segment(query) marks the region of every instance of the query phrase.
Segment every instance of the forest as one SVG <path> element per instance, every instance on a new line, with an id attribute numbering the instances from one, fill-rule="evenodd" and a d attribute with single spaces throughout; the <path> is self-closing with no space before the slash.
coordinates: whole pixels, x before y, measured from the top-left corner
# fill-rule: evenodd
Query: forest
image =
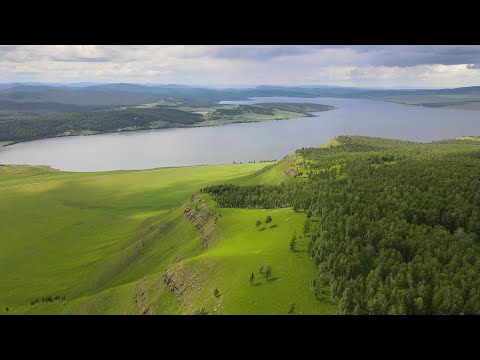
<path id="1" fill-rule="evenodd" d="M 222 108 L 217 108 L 204 116 L 206 122 L 211 123 L 220 122 L 224 123 L 235 122 L 262 121 L 304 117 L 309 117 L 316 116 L 311 113 L 316 112 L 327 111 L 335 109 L 334 106 L 311 103 L 259 103 L 252 105 L 239 105 L 232 108 L 227 106 Z"/>
<path id="2" fill-rule="evenodd" d="M 53 113 L 32 117 L 22 117 L 0 121 L 0 141 L 13 141 L 18 142 L 58 136 L 78 134 L 85 130 L 96 133 L 124 130 L 135 130 L 171 127 L 182 127 L 198 123 L 204 119 L 201 115 L 165 107 L 155 107 L 153 108 L 130 108 L 119 110 L 110 110 L 76 113 Z"/>
<path id="3" fill-rule="evenodd" d="M 249 113 L 267 115 L 274 115 L 274 110 L 279 110 L 298 113 L 308 117 L 313 115 L 310 114 L 313 112 L 317 112 L 330 110 L 334 109 L 334 106 L 311 103 L 260 103 L 253 105 L 240 105 L 231 109 L 227 108 L 223 109 L 216 109 L 209 117 L 216 117 L 229 116 L 242 115 Z"/>
<path id="4" fill-rule="evenodd" d="M 274 208 L 289 207 L 307 214 L 303 230 L 304 236 L 309 238 L 308 252 L 318 268 L 318 275 L 311 283 L 318 298 L 328 293 L 338 304 L 338 314 L 480 314 L 480 141 L 472 137 L 428 143 L 420 143 L 364 137 L 336 137 L 337 146 L 299 149 L 294 155 L 299 175 L 275 186 L 269 185 L 242 186 L 226 184 L 206 187 L 201 192 L 212 194 L 219 206 L 230 208 Z"/>
<path id="5" fill-rule="evenodd" d="M 308 116 L 312 116 L 310 112 L 333 110 L 333 106 L 303 103 L 290 104 L 284 103 L 269 103 L 252 105 L 226 106 L 219 105 L 212 107 L 210 112 L 204 115 L 195 112 L 196 108 L 188 101 L 189 110 L 185 112 L 185 104 L 165 105 L 153 104 L 148 107 L 112 108 L 95 106 L 81 106 L 56 103 L 33 102 L 19 104 L 15 114 L 12 110 L 4 109 L 4 114 L 0 113 L 0 141 L 19 142 L 51 137 L 100 133 L 119 131 L 128 131 L 191 126 L 216 125 L 231 122 L 261 121 Z"/>

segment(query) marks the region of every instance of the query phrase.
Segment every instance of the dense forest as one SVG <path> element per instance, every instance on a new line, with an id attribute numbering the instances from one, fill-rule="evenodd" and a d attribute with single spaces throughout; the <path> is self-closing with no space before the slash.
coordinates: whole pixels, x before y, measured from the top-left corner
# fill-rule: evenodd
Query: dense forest
<path id="1" fill-rule="evenodd" d="M 206 125 L 201 123 L 207 120 L 220 120 L 224 123 L 231 121 L 239 122 L 250 121 L 258 121 L 257 116 L 270 116 L 262 120 L 269 120 L 276 119 L 277 110 L 285 111 L 291 117 L 311 116 L 308 112 L 324 111 L 334 109 L 334 107 L 326 105 L 302 103 L 291 104 L 285 103 L 270 103 L 250 105 L 215 107 L 205 116 L 194 111 L 187 111 L 181 110 L 185 104 L 179 100 L 178 104 L 170 100 L 173 105 L 152 105 L 148 107 L 108 108 L 100 110 L 95 106 L 82 106 L 53 103 L 38 102 L 18 103 L 18 107 L 13 106 L 14 102 L 3 102 L 9 105 L 5 109 L 1 108 L 2 102 L 0 101 L 0 126 L 0 141 L 18 142 L 59 136 L 125 131 Z M 197 110 L 189 102 L 191 110 Z M 16 114 L 10 109 L 15 109 Z"/>
<path id="2" fill-rule="evenodd" d="M 274 116 L 276 111 L 280 110 L 280 111 L 296 113 L 299 116 L 310 117 L 312 112 L 318 112 L 332 110 L 336 108 L 334 106 L 310 103 L 258 103 L 253 105 L 240 105 L 233 108 L 223 108 L 217 109 L 208 115 L 208 120 L 219 120 L 223 119 L 227 120 L 231 118 L 239 117 L 243 117 L 251 115 L 261 115 Z"/>
<path id="3" fill-rule="evenodd" d="M 110 110 L 76 113 L 53 113 L 32 117 L 21 117 L 0 121 L 0 141 L 13 141 L 17 142 L 73 134 L 78 134 L 84 131 L 96 132 L 107 132 L 123 130 L 134 130 L 173 127 L 183 127 L 203 121 L 202 115 L 178 110 L 168 107 L 155 107 L 153 108 L 131 108 L 119 110 Z"/>
<path id="4" fill-rule="evenodd" d="M 0 109 L 3 111 L 25 111 L 25 110 L 34 112 L 37 111 L 65 112 L 85 112 L 89 111 L 102 110 L 112 108 L 112 106 L 83 106 L 71 104 L 58 103 L 54 102 L 20 102 L 16 101 L 0 100 Z"/>
<path id="5" fill-rule="evenodd" d="M 316 295 L 330 294 L 338 303 L 338 314 L 480 314 L 480 142 L 476 139 L 439 141 L 427 144 L 365 137 L 338 137 L 339 146 L 301 149 L 294 154 L 298 176 L 277 186 L 251 186 L 219 185 L 201 190 L 212 195 L 221 207 L 261 208 L 290 207 L 307 214 L 303 232 L 309 240 L 308 250 L 319 270 L 318 278 L 311 279 Z"/>

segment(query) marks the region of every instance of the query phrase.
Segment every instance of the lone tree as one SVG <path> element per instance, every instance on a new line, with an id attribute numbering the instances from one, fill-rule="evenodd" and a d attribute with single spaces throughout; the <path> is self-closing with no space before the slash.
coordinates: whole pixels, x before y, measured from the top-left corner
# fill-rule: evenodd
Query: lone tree
<path id="1" fill-rule="evenodd" d="M 265 223 L 268 224 L 272 221 L 272 218 L 269 214 L 266 218 Z"/>
<path id="2" fill-rule="evenodd" d="M 289 312 L 288 310 L 288 314 L 294 314 L 295 310 L 295 305 L 296 307 L 295 303 L 292 303 Z"/>
<path id="3" fill-rule="evenodd" d="M 261 221 L 259 220 L 257 220 L 255 226 L 256 224 L 257 229 L 261 224 Z"/>
<path id="4" fill-rule="evenodd" d="M 218 288 L 216 288 L 213 293 L 215 297 L 218 297 L 220 294 Z"/>
<path id="5" fill-rule="evenodd" d="M 297 244 L 296 239 L 296 235 L 293 235 L 293 236 L 290 243 L 290 251 L 295 253 Z"/>
<path id="6" fill-rule="evenodd" d="M 254 285 L 253 284 L 255 280 L 255 277 L 253 271 L 252 273 L 249 280 L 250 285 Z"/>
<path id="7" fill-rule="evenodd" d="M 260 274 L 262 274 L 264 269 L 263 262 L 263 257 L 262 259 L 261 257 L 259 266 L 258 270 Z"/>
<path id="8" fill-rule="evenodd" d="M 269 281 L 272 274 L 272 271 L 271 266 L 268 266 L 265 272 L 265 275 L 267 279 L 267 281 Z"/>

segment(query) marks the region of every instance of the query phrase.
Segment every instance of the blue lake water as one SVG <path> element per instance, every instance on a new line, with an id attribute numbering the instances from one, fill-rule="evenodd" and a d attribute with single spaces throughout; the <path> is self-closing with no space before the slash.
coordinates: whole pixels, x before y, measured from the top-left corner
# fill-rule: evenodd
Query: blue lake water
<path id="1" fill-rule="evenodd" d="M 40 140 L 17 144 L 0 149 L 0 164 L 11 164 L 47 165 L 66 171 L 98 171 L 130 169 L 144 169 L 160 167 L 214 164 L 280 159 L 299 148 L 318 146 L 337 135 L 359 135 L 383 137 L 427 142 L 465 135 L 480 135 L 480 111 L 471 111 L 428 108 L 402 105 L 378 101 L 351 99 L 319 98 L 292 98 L 270 97 L 268 98 L 257 98 L 247 101 L 223 101 L 229 104 L 250 104 L 262 102 L 311 102 L 337 106 L 337 110 L 317 113 L 315 117 L 308 117 L 289 120 L 236 124 L 214 127 L 169 129 L 58 138 Z"/>

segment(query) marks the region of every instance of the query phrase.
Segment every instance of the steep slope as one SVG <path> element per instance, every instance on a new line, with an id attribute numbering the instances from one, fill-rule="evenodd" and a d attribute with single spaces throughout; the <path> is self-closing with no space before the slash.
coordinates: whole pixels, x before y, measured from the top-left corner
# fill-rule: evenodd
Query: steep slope
<path id="1" fill-rule="evenodd" d="M 306 242 L 300 236 L 305 215 L 290 209 L 258 210 L 223 209 L 216 206 L 208 195 L 194 195 L 189 201 L 166 214 L 151 219 L 138 230 L 136 240 L 131 245 L 126 256 L 118 257 L 113 268 L 124 269 L 106 285 L 104 291 L 66 303 L 58 302 L 37 304 L 26 311 L 33 313 L 114 314 L 193 314 L 197 313 L 220 314 L 286 314 L 294 303 L 296 314 L 326 314 L 335 312 L 336 305 L 327 295 L 317 300 L 310 287 L 317 271 L 306 251 Z M 295 233 L 299 237 L 297 250 L 292 253 L 289 248 L 290 240 Z M 268 214 L 274 219 L 269 225 L 255 226 L 255 220 L 263 220 Z M 267 280 L 264 274 L 269 265 L 272 269 L 272 276 Z M 256 279 L 250 285 L 249 278 L 253 272 Z M 264 265 L 263 275 L 259 271 L 260 262 Z M 112 267 L 106 267 L 107 274 Z M 218 288 L 218 295 L 213 293 Z"/>
<path id="2" fill-rule="evenodd" d="M 150 171 L 74 174 L 33 167 L 3 167 L 2 178 L 12 192 L 0 194 L 5 205 L 9 203 L 11 215 L 3 220 L 12 222 L 29 204 L 38 203 L 41 207 L 28 213 L 33 222 L 26 228 L 7 226 L 9 236 L 1 240 L 11 259 L 1 258 L 5 275 L 0 283 L 3 307 L 9 306 L 9 313 L 46 314 L 189 314 L 205 312 L 211 314 L 286 314 L 295 303 L 295 313 L 327 314 L 335 312 L 336 304 L 325 294 L 317 300 L 311 289 L 311 282 L 317 275 L 317 270 L 307 253 L 307 245 L 302 232 L 305 214 L 291 209 L 257 210 L 219 208 L 208 195 L 194 193 L 209 182 L 201 180 L 208 173 L 211 182 L 237 182 L 241 179 L 261 183 L 268 181 L 279 182 L 291 179 L 284 173 L 293 160 L 289 157 L 275 164 L 254 164 L 166 169 Z M 297 248 L 295 252 L 290 251 L 289 245 L 293 235 L 297 236 Z M 10 238 L 20 239 L 19 248 L 11 248 Z M 264 274 L 269 265 L 273 275 L 267 280 Z M 268 215 L 274 219 L 269 225 L 264 223 Z M 250 285 L 249 278 L 253 272 L 256 280 Z M 265 267 L 262 275 L 259 271 L 261 261 Z M 178 183 L 177 179 L 186 177 L 190 180 Z M 32 230 L 41 236 L 32 239 Z M 68 208 L 73 206 L 78 210 L 71 212 Z M 51 253 L 43 253 L 44 246 Z M 235 177 L 249 172 L 251 175 Z M 256 220 L 263 224 L 257 228 Z M 108 191 L 102 184 L 111 186 Z M 103 230 L 99 225 L 106 221 Z M 12 206 L 14 198 L 18 206 Z M 213 295 L 216 288 L 219 296 Z M 14 259 L 21 259 L 23 265 Z"/>
<path id="3" fill-rule="evenodd" d="M 79 297 L 91 295 L 103 289 L 128 265 L 135 261 L 130 258 L 137 238 L 147 235 L 138 231 L 148 231 L 149 220 L 145 220 L 165 213 L 187 199 L 202 187 L 214 183 L 231 182 L 237 177 L 245 176 L 263 167 L 267 164 L 239 164 L 233 165 L 169 168 L 139 171 L 118 171 L 103 173 L 72 173 L 56 171 L 40 167 L 14 166 L 0 166 L 0 269 L 0 314 L 8 307 L 10 313 L 23 312 L 25 304 L 30 306 L 30 302 L 43 297 L 67 296 L 67 303 Z"/>

